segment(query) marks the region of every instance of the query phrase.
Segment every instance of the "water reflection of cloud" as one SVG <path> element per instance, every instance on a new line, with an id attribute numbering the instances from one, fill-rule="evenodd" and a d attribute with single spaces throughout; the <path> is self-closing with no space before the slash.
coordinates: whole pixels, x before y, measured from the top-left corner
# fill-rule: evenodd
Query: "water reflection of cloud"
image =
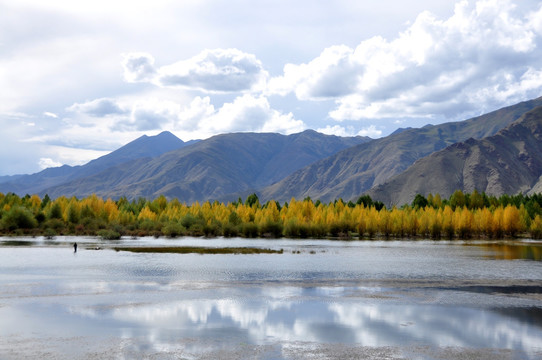
<path id="1" fill-rule="evenodd" d="M 354 329 L 357 335 L 356 342 L 368 346 L 380 346 L 392 344 L 403 343 L 427 343 L 437 346 L 468 347 L 478 348 L 487 347 L 525 350 L 539 348 L 542 340 L 542 332 L 526 323 L 512 320 L 502 316 L 492 310 L 428 305 L 424 306 L 416 305 L 374 305 L 368 306 L 336 304 L 332 304 L 329 309 L 336 314 L 336 321 Z"/>
<path id="2" fill-rule="evenodd" d="M 80 308 L 80 316 L 105 316 L 124 324 L 130 324 L 145 334 L 149 342 L 164 346 L 170 341 L 171 331 L 181 337 L 191 335 L 206 338 L 214 338 L 224 336 L 239 336 L 241 341 L 254 344 L 263 344 L 277 342 L 304 341 L 320 343 L 338 342 L 373 347 L 418 344 L 440 347 L 501 348 L 528 351 L 541 348 L 542 331 L 531 324 L 505 316 L 496 311 L 480 309 L 429 305 L 365 304 L 357 302 L 326 302 L 306 300 L 263 301 L 259 300 L 206 299 L 202 300 L 190 300 L 168 303 L 117 307 L 103 313 L 89 313 Z M 289 291 L 280 290 L 281 296 Z"/>
<path id="3" fill-rule="evenodd" d="M 154 291 L 167 291 L 171 289 L 171 286 L 149 281 L 147 282 L 142 281 L 137 283 L 125 281 L 86 281 L 84 282 L 69 282 L 61 284 L 57 290 L 58 293 L 77 294 L 106 294 L 113 293 L 115 294 L 131 292 Z"/>

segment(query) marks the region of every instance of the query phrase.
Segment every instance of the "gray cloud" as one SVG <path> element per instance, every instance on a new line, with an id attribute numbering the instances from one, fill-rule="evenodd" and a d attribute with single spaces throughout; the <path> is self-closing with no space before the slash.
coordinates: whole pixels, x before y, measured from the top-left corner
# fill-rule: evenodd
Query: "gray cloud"
<path id="1" fill-rule="evenodd" d="M 71 106 L 67 110 L 69 111 L 82 113 L 94 117 L 103 117 L 109 115 L 115 115 L 126 114 L 127 112 L 120 107 L 114 100 L 106 98 L 102 98 L 94 100 L 81 104 L 77 103 Z"/>
<path id="2" fill-rule="evenodd" d="M 125 77 L 128 81 L 137 82 L 149 81 L 161 86 L 170 87 L 181 87 L 209 92 L 239 92 L 251 90 L 263 85 L 267 75 L 261 63 L 254 55 L 245 53 L 235 49 L 215 49 L 213 50 L 205 50 L 195 57 L 156 69 L 153 67 L 154 61 L 151 55 L 138 53 L 126 55 L 123 64 L 125 71 Z"/>
<path id="3" fill-rule="evenodd" d="M 142 131 L 147 131 L 151 130 L 160 129 L 163 124 L 168 122 L 169 120 L 167 116 L 148 109 L 135 109 L 132 114 L 133 123 L 135 130 Z"/>
<path id="4" fill-rule="evenodd" d="M 128 53 L 130 54 L 125 54 L 122 63 L 124 70 L 124 75 L 125 79 L 129 82 L 144 82 L 152 80 L 156 76 L 156 71 L 154 67 L 154 58 L 150 54 L 142 53 Z"/>

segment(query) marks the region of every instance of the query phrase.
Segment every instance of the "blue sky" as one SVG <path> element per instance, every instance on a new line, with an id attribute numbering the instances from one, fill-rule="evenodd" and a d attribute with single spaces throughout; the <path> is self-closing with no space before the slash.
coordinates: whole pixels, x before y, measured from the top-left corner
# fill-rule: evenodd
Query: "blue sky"
<path id="1" fill-rule="evenodd" d="M 0 175 L 37 172 L 45 167 L 82 164 L 107 153 L 144 134 L 153 135 L 168 129 L 183 140 L 206 138 L 219 133 L 241 131 L 293 133 L 308 129 L 344 136 L 364 135 L 372 137 L 384 136 L 401 127 L 461 120 L 542 95 L 542 4 L 533 0 L 512 1 L 500 0 L 461 1 L 438 0 L 406 2 L 397 0 L 371 1 L 259 1 L 237 0 L 130 1 L 98 0 L 91 2 L 48 0 L 3 0 L 0 8 Z"/>

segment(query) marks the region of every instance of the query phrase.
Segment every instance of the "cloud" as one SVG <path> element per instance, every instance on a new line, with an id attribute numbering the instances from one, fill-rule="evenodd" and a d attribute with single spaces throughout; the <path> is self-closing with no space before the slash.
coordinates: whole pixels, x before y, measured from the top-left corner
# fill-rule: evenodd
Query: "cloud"
<path id="1" fill-rule="evenodd" d="M 180 130 L 187 131 L 197 131 L 201 123 L 207 119 L 213 117 L 215 114 L 215 108 L 211 103 L 209 97 L 200 97 L 198 96 L 193 99 L 191 103 L 182 110 L 179 115 L 177 124 L 176 128 Z"/>
<path id="2" fill-rule="evenodd" d="M 62 163 L 58 162 L 55 161 L 50 158 L 40 158 L 39 161 L 39 166 L 42 170 L 43 169 L 54 167 L 59 167 L 63 165 Z"/>
<path id="3" fill-rule="evenodd" d="M 144 82 L 152 80 L 156 74 L 156 71 L 154 67 L 154 58 L 150 54 L 144 53 L 129 53 L 123 55 L 123 59 L 122 64 L 124 71 L 124 77 L 126 81 L 131 82 Z"/>
<path id="4" fill-rule="evenodd" d="M 203 135 L 208 136 L 229 132 L 243 132 L 247 131 L 258 132 L 276 132 L 286 134 L 296 133 L 304 130 L 308 127 L 303 121 L 295 119 L 292 113 L 285 114 L 272 108 L 267 98 L 263 96 L 255 96 L 247 94 L 237 97 L 231 102 L 224 103 L 220 108 L 216 108 L 211 103 L 210 97 L 197 97 L 187 106 L 180 111 L 175 129 L 181 131 L 192 134 L 190 138 L 199 138 Z M 194 134 L 201 134 L 200 137 Z"/>
<path id="5" fill-rule="evenodd" d="M 323 128 L 319 128 L 315 131 L 328 135 L 332 135 L 344 137 L 348 137 L 353 135 L 353 128 L 351 127 L 346 128 L 342 126 L 338 125 L 327 125 L 327 126 Z"/>
<path id="6" fill-rule="evenodd" d="M 43 135 L 36 136 L 31 140 L 70 147 L 78 144 L 83 147 L 96 149 L 98 145 L 85 140 L 90 136 L 94 139 L 99 139 L 109 147 L 114 141 L 116 136 L 126 139 L 129 135 L 134 138 L 144 133 L 167 130 L 172 131 L 185 140 L 206 138 L 220 133 L 249 131 L 258 132 L 277 132 L 287 134 L 303 131 L 307 128 L 304 122 L 294 118 L 293 113 L 283 113 L 272 108 L 266 97 L 246 94 L 237 97 L 216 107 L 209 96 L 202 97 L 196 96 L 184 105 L 173 98 L 168 99 L 163 92 L 151 93 L 144 96 L 126 97 L 119 99 L 97 99 L 81 104 L 74 104 L 68 108 L 75 116 L 62 119 L 62 129 L 49 136 Z M 101 115 L 100 122 L 95 121 L 97 115 Z"/>
<path id="7" fill-rule="evenodd" d="M 58 118 L 58 115 L 54 114 L 56 113 L 49 112 L 45 111 L 47 112 L 43 112 L 43 115 L 47 117 L 54 118 Z"/>
<path id="8" fill-rule="evenodd" d="M 289 134 L 301 131 L 306 129 L 306 125 L 300 120 L 296 120 L 292 113 L 284 114 L 272 108 L 266 98 L 262 96 L 255 96 L 248 94 L 236 97 L 232 103 L 225 103 L 217 110 L 211 103 L 209 97 L 196 97 L 189 106 L 185 107 L 179 115 L 179 121 L 176 129 L 186 131 L 203 133 L 211 135 L 227 132 L 252 131 L 259 132 L 276 132 Z"/>
<path id="9" fill-rule="evenodd" d="M 236 49 L 215 49 L 211 50 L 205 50 L 192 58 L 161 67 L 157 69 L 154 66 L 154 59 L 151 55 L 144 53 L 133 53 L 125 55 L 123 63 L 125 79 L 130 82 L 152 82 L 157 85 L 167 87 L 180 87 L 208 92 L 239 92 L 262 89 L 268 76 L 261 63 L 254 55 L 245 53 Z"/>
<path id="10" fill-rule="evenodd" d="M 306 64 L 297 65 L 291 64 L 287 64 L 284 68 L 284 76 L 271 79 L 268 90 L 272 93 L 285 94 L 290 91 L 293 90 L 298 98 L 302 100 L 325 98 L 333 98 L 345 95 L 351 93 L 356 90 L 356 76 L 352 76 L 358 71 L 358 65 L 352 60 L 353 50 L 346 46 L 342 45 L 328 48 L 323 51 L 319 57 Z"/>
<path id="11" fill-rule="evenodd" d="M 453 15 L 444 21 L 427 12 L 420 13 L 416 20 L 394 39 L 388 40 L 381 37 L 374 37 L 362 42 L 354 49 L 344 45 L 328 47 L 316 58 L 305 64 L 286 64 L 283 75 L 269 80 L 269 93 L 284 95 L 293 91 L 300 100 L 336 99 L 336 107 L 328 115 L 337 121 L 370 118 L 406 117 L 434 117 L 458 119 L 462 116 L 475 112 L 479 113 L 509 103 L 539 96 L 542 89 L 540 78 L 541 66 L 539 60 L 542 56 L 542 7 L 533 12 L 523 11 L 509 0 L 482 0 L 477 2 L 462 1 L 456 4 Z"/>
<path id="12" fill-rule="evenodd" d="M 102 117 L 112 115 L 124 114 L 127 112 L 119 106 L 115 100 L 107 98 L 100 98 L 80 104 L 76 103 L 71 106 L 67 109 L 68 111 L 81 113 L 86 114 L 93 117 Z"/>
<path id="13" fill-rule="evenodd" d="M 167 123 L 169 119 L 168 118 L 167 113 L 162 113 L 147 109 L 136 109 L 132 112 L 132 116 L 133 122 L 135 126 L 135 130 L 142 131 L 153 130 L 161 128 L 163 124 Z"/>
<path id="14" fill-rule="evenodd" d="M 366 136 L 372 138 L 378 138 L 382 136 L 382 131 L 378 129 L 375 125 L 371 125 L 360 130 L 356 132 L 353 126 L 349 126 L 345 127 L 338 125 L 327 125 L 326 127 L 317 129 L 318 132 L 329 135 L 334 135 L 343 137 L 362 136 Z"/>
<path id="15" fill-rule="evenodd" d="M 382 131 L 378 129 L 377 129 L 375 125 L 371 125 L 368 127 L 364 128 L 357 133 L 357 135 L 361 136 L 365 136 L 373 138 L 377 138 L 382 136 Z"/>

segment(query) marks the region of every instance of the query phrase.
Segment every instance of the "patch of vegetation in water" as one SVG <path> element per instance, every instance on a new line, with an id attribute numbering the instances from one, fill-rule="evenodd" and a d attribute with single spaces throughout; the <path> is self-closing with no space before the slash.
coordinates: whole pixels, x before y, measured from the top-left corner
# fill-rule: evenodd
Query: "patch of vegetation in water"
<path id="1" fill-rule="evenodd" d="M 277 250 L 249 247 L 229 247 L 219 248 L 197 247 L 114 247 L 114 251 L 127 251 L 137 253 L 161 253 L 194 254 L 282 254 L 284 249 Z"/>
<path id="2" fill-rule="evenodd" d="M 0 244 L 3 246 L 13 247 L 18 246 L 32 246 L 36 244 L 37 243 L 32 241 L 14 240 L 3 240 L 5 241 L 1 241 Z"/>

